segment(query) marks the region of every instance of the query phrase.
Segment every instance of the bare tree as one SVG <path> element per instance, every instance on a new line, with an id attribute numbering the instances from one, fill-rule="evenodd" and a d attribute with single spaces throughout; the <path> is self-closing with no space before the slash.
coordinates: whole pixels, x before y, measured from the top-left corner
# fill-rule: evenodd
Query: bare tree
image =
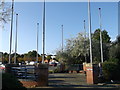
<path id="1" fill-rule="evenodd" d="M 0 3 L 0 27 L 4 28 L 4 24 L 8 22 L 9 20 L 10 22 L 11 9 L 10 5 L 8 4 L 10 3 L 5 3 L 4 0 L 2 0 Z"/>

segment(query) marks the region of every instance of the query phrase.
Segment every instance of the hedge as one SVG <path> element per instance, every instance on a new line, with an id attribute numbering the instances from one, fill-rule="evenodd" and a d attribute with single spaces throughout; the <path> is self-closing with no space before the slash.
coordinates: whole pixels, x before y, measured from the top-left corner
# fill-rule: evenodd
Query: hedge
<path id="1" fill-rule="evenodd" d="M 20 84 L 20 81 L 13 75 L 9 73 L 3 73 L 2 76 L 2 90 L 14 89 L 12 88 L 17 89 L 17 88 L 23 90 L 28 90 L 24 87 L 23 86 L 21 82 Z"/>
<path id="2" fill-rule="evenodd" d="M 109 81 L 110 80 L 120 80 L 120 68 L 118 64 L 114 62 L 108 61 L 109 62 L 104 62 L 102 65 L 103 73 L 103 77 L 104 75 L 105 80 Z"/>

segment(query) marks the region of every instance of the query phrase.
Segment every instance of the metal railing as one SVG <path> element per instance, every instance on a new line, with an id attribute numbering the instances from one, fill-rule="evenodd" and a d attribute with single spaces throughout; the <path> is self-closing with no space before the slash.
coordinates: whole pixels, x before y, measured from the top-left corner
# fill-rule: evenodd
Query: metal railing
<path id="1" fill-rule="evenodd" d="M 68 65 L 65 65 L 65 70 L 73 70 L 78 71 L 83 70 L 83 65 L 81 64 L 72 64 Z"/>
<path id="2" fill-rule="evenodd" d="M 14 75 L 19 79 L 27 79 L 36 80 L 36 75 L 37 77 L 35 70 L 35 66 L 33 65 L 21 65 L 17 67 L 12 67 L 11 70 L 12 74 Z"/>

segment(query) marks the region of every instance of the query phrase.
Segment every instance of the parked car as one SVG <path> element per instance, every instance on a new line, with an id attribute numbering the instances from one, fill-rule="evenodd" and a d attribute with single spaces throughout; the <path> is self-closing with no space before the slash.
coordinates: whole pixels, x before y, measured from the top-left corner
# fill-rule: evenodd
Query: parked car
<path id="1" fill-rule="evenodd" d="M 0 64 L 0 69 L 3 70 L 5 69 L 5 65 L 4 64 Z"/>
<path id="2" fill-rule="evenodd" d="M 57 63 L 53 62 L 49 62 L 49 65 L 52 66 L 57 66 Z"/>
<path id="3" fill-rule="evenodd" d="M 36 62 L 32 61 L 28 64 L 30 65 L 34 65 L 35 63 Z"/>

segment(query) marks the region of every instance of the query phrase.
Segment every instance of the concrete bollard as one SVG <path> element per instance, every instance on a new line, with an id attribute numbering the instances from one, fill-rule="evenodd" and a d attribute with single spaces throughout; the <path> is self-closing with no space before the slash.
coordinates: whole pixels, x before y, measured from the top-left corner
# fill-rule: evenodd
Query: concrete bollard
<path id="1" fill-rule="evenodd" d="M 86 76 L 87 80 L 87 83 L 90 84 L 97 84 L 98 82 L 99 69 L 97 64 L 93 64 L 89 63 L 87 64 L 86 65 L 86 72 L 87 78 Z"/>
<path id="2" fill-rule="evenodd" d="M 48 64 L 39 64 L 36 71 L 37 75 L 38 75 L 36 79 L 38 86 L 47 86 L 48 84 Z"/>

